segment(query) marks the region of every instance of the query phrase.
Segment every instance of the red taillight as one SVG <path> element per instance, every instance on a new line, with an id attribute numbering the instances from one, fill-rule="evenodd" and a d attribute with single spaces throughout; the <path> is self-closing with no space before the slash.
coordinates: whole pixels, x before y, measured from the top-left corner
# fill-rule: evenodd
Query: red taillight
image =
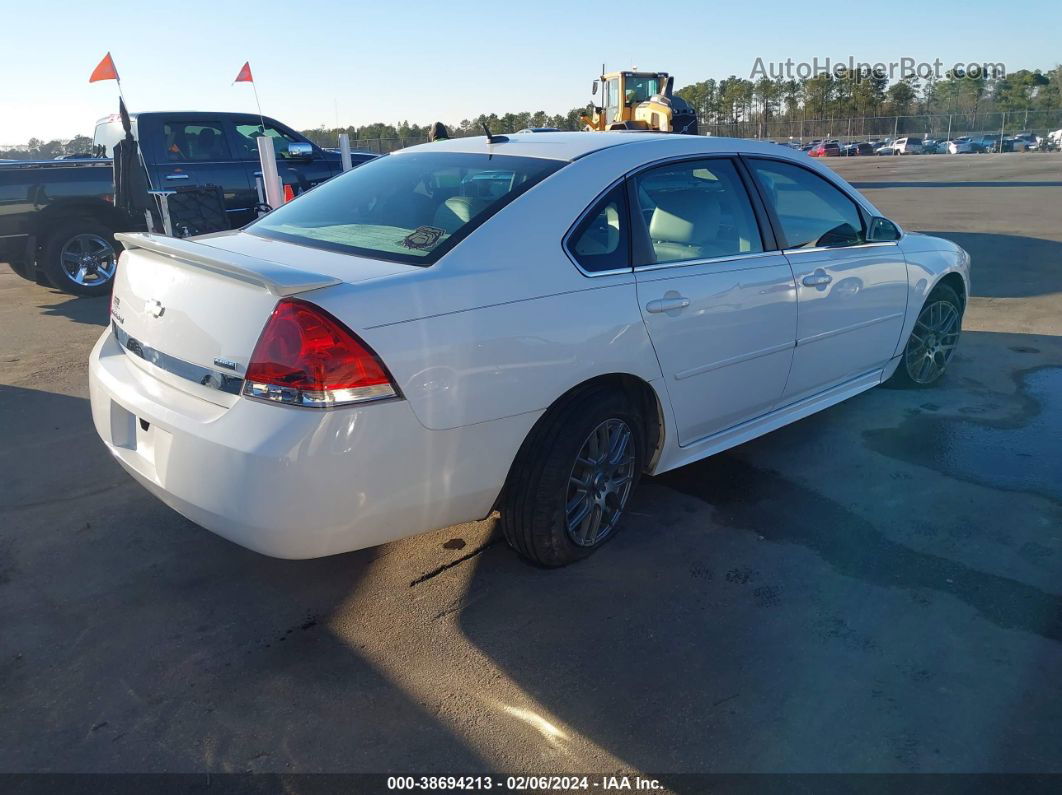
<path id="1" fill-rule="evenodd" d="M 293 405 L 320 408 L 394 397 L 399 394 L 390 375 L 373 351 L 339 321 L 321 308 L 299 299 L 285 298 L 276 305 L 254 349 L 246 373 L 243 395 Z"/>

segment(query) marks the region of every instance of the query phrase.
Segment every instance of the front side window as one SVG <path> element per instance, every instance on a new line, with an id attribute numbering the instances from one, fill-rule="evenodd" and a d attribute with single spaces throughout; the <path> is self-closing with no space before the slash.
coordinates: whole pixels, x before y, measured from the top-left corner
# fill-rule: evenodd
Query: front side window
<path id="1" fill-rule="evenodd" d="M 190 162 L 219 161 L 231 159 L 228 145 L 220 122 L 208 121 L 184 122 L 174 121 L 163 123 L 164 156 L 166 160 L 172 162 Z"/>
<path id="2" fill-rule="evenodd" d="M 507 203 L 562 166 L 563 161 L 500 155 L 424 151 L 382 156 L 326 182 L 290 204 L 286 204 L 246 227 L 247 232 L 265 237 L 284 240 L 306 246 L 416 264 L 431 264 Z"/>
<path id="3" fill-rule="evenodd" d="M 273 126 L 268 124 L 264 126 L 260 123 L 235 124 L 238 144 L 243 158 L 259 158 L 257 138 L 264 137 L 271 139 L 275 154 L 278 160 L 289 157 L 288 144 L 299 142 L 296 138 Z"/>
<path id="4" fill-rule="evenodd" d="M 590 211 L 569 237 L 568 250 L 584 270 L 591 273 L 630 268 L 626 187 L 621 183 L 606 194 Z"/>
<path id="5" fill-rule="evenodd" d="M 733 163 L 726 159 L 710 159 L 663 165 L 634 176 L 634 187 L 638 205 L 637 210 L 648 238 L 648 250 L 635 265 L 643 265 L 732 256 L 763 251 L 763 244 L 748 195 Z"/>
<path id="6" fill-rule="evenodd" d="M 775 161 L 749 159 L 749 164 L 763 192 L 765 199 L 773 208 L 780 223 L 786 249 L 852 246 L 865 242 L 864 229 L 860 213 L 855 203 L 837 188 L 824 179 L 799 166 Z"/>

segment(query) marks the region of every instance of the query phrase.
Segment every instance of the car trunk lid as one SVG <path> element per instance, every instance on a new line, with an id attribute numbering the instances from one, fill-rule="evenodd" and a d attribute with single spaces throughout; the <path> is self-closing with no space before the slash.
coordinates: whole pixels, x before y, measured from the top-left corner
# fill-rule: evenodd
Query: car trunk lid
<path id="1" fill-rule="evenodd" d="M 231 246 L 220 249 L 209 236 L 201 242 L 152 235 L 123 233 L 116 236 L 125 248 L 115 279 L 110 316 L 117 337 L 134 365 L 178 389 L 225 407 L 237 399 L 252 351 L 269 316 L 281 298 L 405 270 L 412 266 L 367 260 L 361 264 L 339 254 L 331 264 L 317 256 L 312 270 L 288 266 L 261 256 L 251 240 L 250 250 L 233 250 L 231 238 L 220 237 Z M 270 253 L 289 257 L 301 247 L 284 244 L 270 248 Z M 326 266 L 322 272 L 315 267 L 323 262 Z"/>

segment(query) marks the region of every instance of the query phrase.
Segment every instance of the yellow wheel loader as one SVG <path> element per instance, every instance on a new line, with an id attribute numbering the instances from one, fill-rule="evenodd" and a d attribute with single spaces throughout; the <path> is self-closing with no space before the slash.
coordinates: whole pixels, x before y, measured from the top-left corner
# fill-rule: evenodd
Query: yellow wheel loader
<path id="1" fill-rule="evenodd" d="M 687 102 L 673 93 L 674 78 L 662 72 L 621 71 L 602 74 L 593 84 L 592 93 L 596 95 L 600 86 L 602 94 L 602 104 L 594 107 L 592 116 L 583 115 L 581 119 L 587 131 L 638 130 L 682 133 L 696 135 L 698 131 L 696 113 Z"/>

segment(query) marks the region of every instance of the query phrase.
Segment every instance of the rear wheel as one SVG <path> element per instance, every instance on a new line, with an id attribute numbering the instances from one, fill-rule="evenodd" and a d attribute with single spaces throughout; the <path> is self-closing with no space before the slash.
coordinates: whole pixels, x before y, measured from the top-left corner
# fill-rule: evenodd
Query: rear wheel
<path id="1" fill-rule="evenodd" d="M 641 418 L 621 393 L 609 390 L 594 390 L 575 397 L 546 418 L 532 433 L 514 463 L 501 508 L 501 526 L 506 539 L 519 554 L 536 564 L 552 567 L 565 565 L 587 556 L 615 534 L 625 507 L 638 481 L 644 459 L 644 432 Z"/>
<path id="2" fill-rule="evenodd" d="M 961 330 L 962 304 L 954 290 L 945 285 L 938 285 L 930 295 L 919 314 L 897 370 L 887 383 L 892 386 L 927 387 L 939 380 L 946 370 L 958 341 Z"/>
<path id="3" fill-rule="evenodd" d="M 44 248 L 41 267 L 51 282 L 57 289 L 83 296 L 99 296 L 109 293 L 115 272 L 119 248 L 110 229 L 98 222 L 90 219 L 64 221 L 50 236 Z"/>

